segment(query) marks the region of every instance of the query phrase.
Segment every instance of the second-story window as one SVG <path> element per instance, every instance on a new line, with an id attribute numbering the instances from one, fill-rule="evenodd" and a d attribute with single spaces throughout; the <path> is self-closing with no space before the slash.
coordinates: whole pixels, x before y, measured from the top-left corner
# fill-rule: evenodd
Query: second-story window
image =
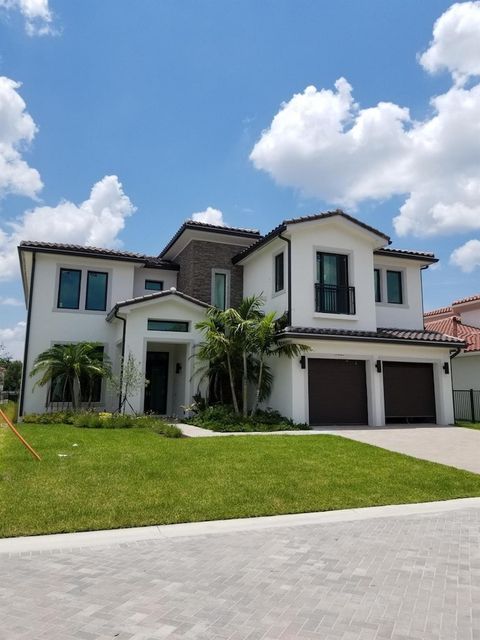
<path id="1" fill-rule="evenodd" d="M 374 269 L 374 278 L 375 298 L 375 302 L 378 302 L 377 303 L 382 301 L 381 288 L 381 274 L 380 269 Z"/>
<path id="2" fill-rule="evenodd" d="M 74 269 L 60 268 L 57 307 L 61 309 L 79 309 L 81 278 L 81 270 Z"/>
<path id="3" fill-rule="evenodd" d="M 225 270 L 212 270 L 212 305 L 219 309 L 224 310 L 228 307 L 229 303 L 228 296 L 229 298 L 229 272 Z"/>
<path id="4" fill-rule="evenodd" d="M 387 270 L 386 274 L 387 280 L 387 299 L 388 303 L 403 304 L 403 295 L 402 276 L 402 272 L 400 271 Z"/>
<path id="5" fill-rule="evenodd" d="M 106 310 L 108 279 L 108 274 L 104 272 L 92 271 L 88 271 L 87 276 L 87 284 L 85 310 L 102 311 Z"/>
<path id="6" fill-rule="evenodd" d="M 275 293 L 283 291 L 285 287 L 284 279 L 284 253 L 282 252 L 274 256 L 274 289 Z"/>
<path id="7" fill-rule="evenodd" d="M 145 279 L 145 290 L 156 291 L 163 291 L 164 284 L 163 281 L 153 280 L 149 279 Z"/>
<path id="8" fill-rule="evenodd" d="M 348 280 L 348 256 L 343 254 L 335 254 L 331 253 L 317 252 L 317 282 L 315 286 L 315 311 L 324 313 L 355 314 L 355 306 L 354 291 L 353 287 L 349 287 Z"/>

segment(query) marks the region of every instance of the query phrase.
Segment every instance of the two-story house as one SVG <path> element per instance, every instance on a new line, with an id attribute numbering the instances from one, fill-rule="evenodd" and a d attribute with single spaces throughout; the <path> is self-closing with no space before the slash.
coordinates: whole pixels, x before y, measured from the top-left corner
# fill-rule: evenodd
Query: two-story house
<path id="1" fill-rule="evenodd" d="M 99 342 L 117 370 L 123 357 L 133 354 L 150 383 L 130 400 L 135 410 L 181 416 L 198 388 L 194 359 L 195 347 L 203 338 L 195 327 L 210 304 L 222 308 L 236 305 L 245 295 L 264 294 L 266 309 L 287 315 L 288 323 L 281 338 L 309 345 L 312 349 L 303 358 L 273 360 L 274 384 L 268 405 L 299 422 L 313 424 L 381 424 L 400 421 L 453 422 L 450 369 L 450 355 L 463 345 L 462 340 L 424 329 L 421 273 L 436 260 L 432 254 L 390 249 L 387 235 L 339 211 L 284 221 L 264 237 L 256 231 L 186 221 L 157 257 L 96 248 L 22 241 L 19 252 L 28 313 L 21 414 L 44 410 L 48 404 L 65 401 L 59 390 L 36 387 L 28 374 L 37 355 L 53 344 L 85 340 Z M 92 399 L 98 408 L 115 409 L 119 399 L 99 384 Z"/>

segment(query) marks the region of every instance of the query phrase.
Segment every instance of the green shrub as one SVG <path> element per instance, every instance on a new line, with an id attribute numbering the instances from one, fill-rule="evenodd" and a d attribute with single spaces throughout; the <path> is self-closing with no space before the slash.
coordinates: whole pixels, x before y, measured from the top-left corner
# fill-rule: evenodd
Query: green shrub
<path id="1" fill-rule="evenodd" d="M 160 420 L 156 420 L 157 424 L 155 424 L 152 428 L 153 431 L 158 434 L 168 438 L 181 438 L 183 435 L 181 430 L 177 426 L 164 422 Z"/>
<path id="2" fill-rule="evenodd" d="M 186 421 L 197 426 L 202 427 L 216 431 L 227 432 L 263 432 L 288 430 L 309 429 L 308 425 L 295 423 L 291 420 L 281 415 L 278 411 L 270 410 L 260 410 L 253 416 L 244 417 L 236 414 L 231 406 L 223 405 L 213 405 L 200 412 L 196 415 Z"/>
<path id="3" fill-rule="evenodd" d="M 75 414 L 71 411 L 58 411 L 60 412 L 55 412 L 39 414 L 34 413 L 26 414 L 23 418 L 23 422 L 27 423 L 40 424 L 72 424 L 75 417 Z"/>

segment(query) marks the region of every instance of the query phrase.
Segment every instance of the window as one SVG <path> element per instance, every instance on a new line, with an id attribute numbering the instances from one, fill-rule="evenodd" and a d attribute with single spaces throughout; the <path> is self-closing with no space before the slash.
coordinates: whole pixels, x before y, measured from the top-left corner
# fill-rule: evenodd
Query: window
<path id="1" fill-rule="evenodd" d="M 315 285 L 315 312 L 345 314 L 351 315 L 355 314 L 355 292 L 354 287 L 348 286 L 348 255 L 317 252 L 316 260 L 317 276 L 317 281 Z"/>
<path id="2" fill-rule="evenodd" d="M 81 274 L 81 270 L 61 268 L 60 271 L 57 307 L 63 309 L 78 309 L 80 296 Z"/>
<path id="3" fill-rule="evenodd" d="M 212 282 L 212 304 L 219 309 L 224 310 L 228 307 L 228 271 L 218 271 L 213 271 Z"/>
<path id="4" fill-rule="evenodd" d="M 374 276 L 375 298 L 375 302 L 381 302 L 382 297 L 381 296 L 381 273 L 379 269 L 374 269 Z"/>
<path id="5" fill-rule="evenodd" d="M 274 290 L 276 293 L 284 290 L 284 254 L 283 252 L 276 255 L 274 259 L 274 275 L 275 281 L 274 286 Z"/>
<path id="6" fill-rule="evenodd" d="M 152 319 L 148 319 L 147 324 L 148 330 L 155 331 L 166 331 L 189 332 L 189 323 L 185 321 L 156 320 Z"/>
<path id="7" fill-rule="evenodd" d="M 403 304 L 402 276 L 402 273 L 399 271 L 393 271 L 387 270 L 386 274 L 387 276 L 387 299 L 388 303 Z"/>
<path id="8" fill-rule="evenodd" d="M 102 381 L 102 376 L 94 376 L 90 379 L 84 376 L 80 376 L 81 400 L 82 403 L 98 403 L 101 401 Z M 65 380 L 60 375 L 52 379 L 50 390 L 50 402 L 55 403 L 67 403 L 71 402 L 71 391 L 70 386 L 65 384 Z M 104 347 L 99 345 L 96 350 L 103 360 Z"/>
<path id="9" fill-rule="evenodd" d="M 104 272 L 88 271 L 87 274 L 87 285 L 85 310 L 103 311 L 107 310 L 106 309 L 108 278 L 108 274 Z"/>
<path id="10" fill-rule="evenodd" d="M 145 279 L 145 290 L 158 291 L 163 291 L 164 284 L 163 281 L 151 280 L 147 279 L 146 281 Z"/>

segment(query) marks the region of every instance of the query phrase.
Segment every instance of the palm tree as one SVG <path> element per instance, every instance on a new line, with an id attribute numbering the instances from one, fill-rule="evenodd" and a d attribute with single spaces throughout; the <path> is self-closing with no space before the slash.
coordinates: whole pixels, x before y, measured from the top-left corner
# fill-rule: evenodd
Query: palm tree
<path id="1" fill-rule="evenodd" d="M 310 350 L 309 346 L 284 341 L 278 335 L 279 323 L 275 312 L 271 312 L 262 316 L 258 321 L 252 334 L 252 342 L 251 347 L 258 361 L 258 369 L 255 396 L 254 404 L 251 411 L 251 417 L 255 414 L 257 410 L 259 402 L 264 394 L 262 391 L 263 380 L 266 370 L 266 359 L 270 357 L 284 357 L 291 358 L 300 356 L 303 353 Z"/>
<path id="2" fill-rule="evenodd" d="M 72 402 L 72 409 L 76 412 L 80 407 L 82 394 L 81 379 L 86 380 L 90 389 L 92 381 L 97 376 L 104 377 L 110 373 L 110 365 L 98 343 L 82 342 L 54 345 L 37 356 L 30 373 L 31 377 L 41 373 L 41 376 L 34 386 L 43 386 L 54 383 L 61 388 L 63 398 L 68 389 Z"/>

